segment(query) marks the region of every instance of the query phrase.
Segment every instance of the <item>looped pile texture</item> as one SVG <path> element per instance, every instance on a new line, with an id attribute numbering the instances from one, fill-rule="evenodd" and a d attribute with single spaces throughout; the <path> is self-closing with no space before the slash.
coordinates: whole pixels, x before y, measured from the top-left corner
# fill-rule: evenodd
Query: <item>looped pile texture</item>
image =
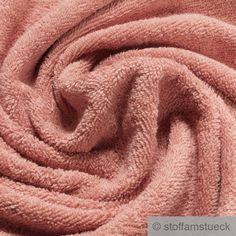
<path id="1" fill-rule="evenodd" d="M 147 235 L 147 215 L 194 215 L 236 215 L 236 27 L 236 0 L 165 0 L 77 0 L 73 1 L 59 0 L 26 1 L 0 0 L 0 199 L 0 235 L 7 235 L 122 235 Z"/>

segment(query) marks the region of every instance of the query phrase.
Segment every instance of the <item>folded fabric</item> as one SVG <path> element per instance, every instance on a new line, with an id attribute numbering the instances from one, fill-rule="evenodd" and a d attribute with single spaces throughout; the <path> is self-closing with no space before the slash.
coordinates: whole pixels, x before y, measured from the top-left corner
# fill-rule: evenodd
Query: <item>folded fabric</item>
<path id="1" fill-rule="evenodd" d="M 80 0 L 69 1 L 65 0 L 0 0 L 0 193 L 0 235 L 93 235 L 97 236 L 122 235 L 147 235 L 147 216 L 225 216 L 236 215 L 236 4 L 235 0 Z"/>

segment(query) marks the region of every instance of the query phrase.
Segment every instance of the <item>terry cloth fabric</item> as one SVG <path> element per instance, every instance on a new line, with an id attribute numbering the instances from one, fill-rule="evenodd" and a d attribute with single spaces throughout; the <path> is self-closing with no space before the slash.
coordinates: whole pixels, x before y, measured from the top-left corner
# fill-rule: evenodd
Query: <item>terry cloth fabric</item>
<path id="1" fill-rule="evenodd" d="M 72 0 L 0 0 L 0 7 L 0 235 L 27 235 L 36 236 L 59 235 L 92 235 L 96 236 L 123 235 L 147 235 L 147 216 L 199 216 L 236 215 L 236 13 L 236 0 Z"/>

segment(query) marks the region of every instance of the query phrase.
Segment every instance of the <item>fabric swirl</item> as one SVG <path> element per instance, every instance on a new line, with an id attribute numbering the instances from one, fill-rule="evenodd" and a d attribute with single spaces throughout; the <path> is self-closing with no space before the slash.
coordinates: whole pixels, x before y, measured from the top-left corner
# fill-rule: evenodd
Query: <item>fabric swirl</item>
<path id="1" fill-rule="evenodd" d="M 236 40 L 236 1 L 232 0 L 172 0 L 73 0 L 28 0 L 0 0 L 0 195 L 0 235 L 108 235 L 147 235 L 147 216 L 181 216 L 190 215 L 227 216 L 236 215 Z"/>

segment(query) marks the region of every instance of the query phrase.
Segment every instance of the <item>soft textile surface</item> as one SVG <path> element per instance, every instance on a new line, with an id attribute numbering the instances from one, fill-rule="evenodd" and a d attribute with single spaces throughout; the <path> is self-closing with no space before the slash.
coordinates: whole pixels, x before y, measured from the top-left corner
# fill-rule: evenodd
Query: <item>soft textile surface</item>
<path id="1" fill-rule="evenodd" d="M 236 27 L 236 0 L 230 0 L 51 0 L 0 0 L 0 7 L 0 225 L 1 235 L 72 235 L 147 235 L 147 215 L 236 215 Z"/>

